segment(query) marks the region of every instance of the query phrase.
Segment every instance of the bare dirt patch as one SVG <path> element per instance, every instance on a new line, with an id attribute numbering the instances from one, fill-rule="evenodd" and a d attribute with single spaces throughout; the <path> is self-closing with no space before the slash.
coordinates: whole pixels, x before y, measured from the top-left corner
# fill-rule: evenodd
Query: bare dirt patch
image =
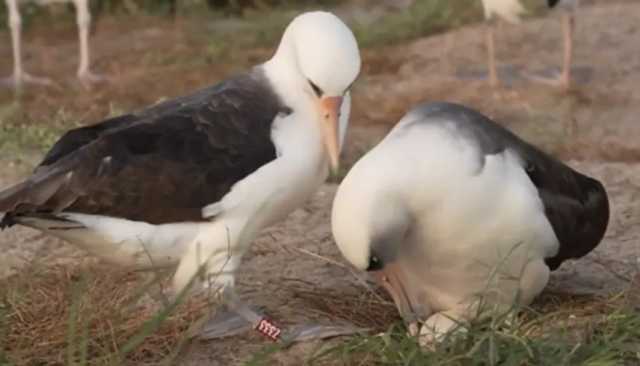
<path id="1" fill-rule="evenodd" d="M 568 94 L 545 85 L 532 83 L 523 78 L 524 73 L 558 69 L 562 58 L 561 20 L 555 14 L 517 26 L 503 25 L 497 33 L 497 56 L 504 87 L 497 90 L 490 88 L 486 81 L 473 76 L 485 74 L 486 62 L 483 25 L 475 25 L 442 35 L 426 38 L 367 54 L 365 68 L 373 72 L 364 74 L 355 94 L 355 124 L 393 125 L 411 106 L 424 101 L 448 100 L 472 106 L 511 128 L 530 141 L 566 158 L 613 160 L 638 160 L 640 149 L 637 138 L 640 134 L 640 126 L 636 112 L 640 99 L 640 28 L 636 21 L 639 9 L 638 3 L 617 3 L 606 5 L 601 1 L 597 5 L 581 8 L 578 14 L 575 44 L 575 69 L 576 85 Z"/>

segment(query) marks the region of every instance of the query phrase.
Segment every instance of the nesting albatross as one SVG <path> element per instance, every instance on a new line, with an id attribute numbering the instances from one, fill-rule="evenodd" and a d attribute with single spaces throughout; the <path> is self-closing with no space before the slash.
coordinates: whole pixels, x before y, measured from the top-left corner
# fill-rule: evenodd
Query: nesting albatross
<path id="1" fill-rule="evenodd" d="M 338 159 L 350 112 L 350 88 L 360 71 L 359 50 L 353 34 L 343 22 L 328 12 L 309 12 L 296 17 L 287 28 L 273 57 L 250 71 L 189 95 L 161 103 L 138 112 L 106 120 L 98 124 L 69 131 L 57 141 L 30 177 L 0 193 L 0 213 L 5 212 L 0 224 L 4 228 L 17 224 L 31 227 L 61 238 L 111 262 L 134 267 L 177 266 L 174 281 L 175 290 L 184 289 L 201 268 L 205 274 L 201 287 L 225 293 L 232 304 L 240 304 L 233 293 L 234 273 L 243 255 L 260 230 L 280 220 L 302 204 L 327 179 L 329 168 L 338 169 Z M 241 313 L 254 324 L 262 318 L 243 306 Z"/>
<path id="2" fill-rule="evenodd" d="M 604 187 L 599 181 L 579 173 L 527 143 L 478 112 L 456 104 L 434 103 L 422 105 L 407 113 L 393 130 L 375 147 L 357 162 L 340 185 L 333 205 L 332 228 L 336 242 L 344 256 L 359 269 L 370 271 L 393 298 L 410 331 L 417 334 L 418 324 L 423 341 L 430 342 L 477 314 L 478 298 L 483 296 L 484 303 L 497 306 L 528 305 L 546 286 L 551 270 L 557 269 L 563 261 L 584 256 L 596 247 L 603 237 L 609 220 L 609 203 Z"/>

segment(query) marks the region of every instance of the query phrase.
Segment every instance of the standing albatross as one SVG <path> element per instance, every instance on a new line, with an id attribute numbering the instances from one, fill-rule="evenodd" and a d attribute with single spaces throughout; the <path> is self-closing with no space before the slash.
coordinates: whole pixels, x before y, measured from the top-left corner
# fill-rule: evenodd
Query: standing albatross
<path id="1" fill-rule="evenodd" d="M 361 63 L 357 43 L 350 29 L 334 15 L 324 12 L 309 12 L 296 17 L 288 26 L 273 57 L 250 71 L 194 93 L 150 107 L 139 112 L 109 119 L 98 124 L 69 131 L 57 141 L 30 177 L 0 193 L 0 213 L 4 212 L 0 228 L 17 224 L 31 227 L 61 238 L 113 263 L 137 267 L 178 266 L 173 280 L 176 292 L 185 288 L 201 268 L 205 274 L 201 287 L 223 292 L 233 298 L 234 273 L 243 255 L 260 230 L 282 219 L 302 204 L 327 178 L 330 167 L 336 170 L 350 111 L 350 87 L 359 73 Z"/>
<path id="2" fill-rule="evenodd" d="M 497 306 L 528 305 L 546 286 L 551 270 L 557 269 L 564 260 L 583 257 L 596 247 L 603 237 L 610 217 L 608 199 L 603 185 L 598 181 L 579 173 L 527 143 L 478 112 L 456 104 L 434 103 L 422 105 L 407 113 L 389 135 L 356 163 L 340 185 L 333 205 L 332 228 L 336 242 L 344 256 L 359 269 L 370 271 L 393 298 L 410 331 L 417 333 L 417 324 L 424 324 L 420 330 L 425 342 L 432 341 L 450 330 L 460 321 L 468 320 L 477 314 L 478 296 L 485 295 L 484 301 Z"/>
<path id="3" fill-rule="evenodd" d="M 10 77 L 0 80 L 0 84 L 5 84 L 11 87 L 19 88 L 28 83 L 34 84 L 49 85 L 54 84 L 51 80 L 47 78 L 32 76 L 25 71 L 22 60 L 22 44 L 21 40 L 22 28 L 22 20 L 19 9 L 19 3 L 24 0 L 5 0 L 8 12 L 8 24 L 10 29 L 13 55 L 14 68 L 13 73 Z M 79 50 L 79 62 L 77 72 L 77 76 L 83 85 L 87 87 L 92 83 L 107 80 L 103 77 L 93 73 L 90 69 L 89 30 L 91 19 L 88 0 L 26 0 L 35 2 L 42 5 L 53 3 L 68 2 L 73 2 L 76 12 L 76 19 L 78 28 Z"/>
<path id="4" fill-rule="evenodd" d="M 521 15 L 526 11 L 520 0 L 482 0 L 485 18 L 488 23 L 486 36 L 488 60 L 489 81 L 492 86 L 497 86 L 499 82 L 497 71 L 495 58 L 494 23 L 494 16 L 498 16 L 503 19 L 511 23 L 519 23 Z M 545 0 L 549 8 L 557 7 L 563 9 L 562 21 L 564 48 L 564 56 L 562 70 L 560 74 L 557 78 L 546 79 L 542 77 L 533 76 L 534 79 L 553 84 L 558 84 L 565 89 L 569 89 L 571 82 L 571 70 L 573 51 L 574 14 L 578 6 L 579 0 Z"/>

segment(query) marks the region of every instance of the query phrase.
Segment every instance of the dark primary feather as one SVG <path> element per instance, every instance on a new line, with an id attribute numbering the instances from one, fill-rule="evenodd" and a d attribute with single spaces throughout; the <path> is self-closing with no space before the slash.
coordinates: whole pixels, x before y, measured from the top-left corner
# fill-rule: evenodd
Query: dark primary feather
<path id="1" fill-rule="evenodd" d="M 32 175 L 25 181 L 0 193 L 0 212 L 5 212 L 4 225 L 11 224 L 14 216 L 48 212 L 67 211 L 112 216 L 158 224 L 162 223 L 201 220 L 201 208 L 220 200 L 234 184 L 276 157 L 276 151 L 270 137 L 272 122 L 277 114 L 290 112 L 281 102 L 262 73 L 258 69 L 187 96 L 168 101 L 136 113 L 110 119 L 98 124 L 69 131 L 56 142 Z"/>
<path id="2" fill-rule="evenodd" d="M 413 113 L 419 113 L 424 118 L 416 119 L 416 123 L 444 123 L 455 129 L 456 133 L 476 143 L 481 157 L 501 152 L 507 149 L 515 151 L 523 161 L 525 171 L 537 189 L 545 209 L 545 213 L 560 243 L 559 252 L 553 257 L 546 259 L 546 263 L 553 270 L 559 267 L 564 260 L 584 256 L 596 247 L 604 236 L 609 221 L 609 201 L 603 185 L 597 180 L 580 173 L 524 141 L 517 136 L 478 112 L 460 105 L 449 103 L 430 103 L 417 108 Z"/>
<path id="3" fill-rule="evenodd" d="M 550 8 L 552 8 L 558 4 L 561 0 L 548 0 L 547 3 Z"/>

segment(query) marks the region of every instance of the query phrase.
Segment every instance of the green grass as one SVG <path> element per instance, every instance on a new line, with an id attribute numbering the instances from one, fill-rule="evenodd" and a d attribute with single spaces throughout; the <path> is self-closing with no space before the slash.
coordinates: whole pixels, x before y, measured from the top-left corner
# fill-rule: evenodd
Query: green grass
<path id="1" fill-rule="evenodd" d="M 24 114 L 18 102 L 5 104 L 0 106 L 0 150 L 2 153 L 0 159 L 18 162 L 31 163 L 34 155 L 39 156 L 51 147 L 64 131 L 71 127 L 77 126 L 77 121 L 68 113 L 64 109 L 60 109 L 47 124 L 32 123 Z"/>
<path id="2" fill-rule="evenodd" d="M 351 27 L 362 48 L 377 47 L 430 35 L 441 32 L 482 19 L 482 10 L 479 2 L 473 2 L 469 7 L 469 0 L 418 0 L 407 9 L 389 11 L 384 15 L 372 22 L 366 21 L 361 22 L 347 12 L 342 17 Z M 311 1 L 302 4 L 273 7 L 268 11 L 252 9 L 244 10 L 242 17 L 230 17 L 206 13 L 200 14 L 187 14 L 200 20 L 190 22 L 196 27 L 204 21 L 211 25 L 208 32 L 190 32 L 197 37 L 204 37 L 208 45 L 203 56 L 206 60 L 233 60 L 248 49 L 263 47 L 272 48 L 279 40 L 288 23 L 297 15 L 303 11 L 321 9 L 329 10 L 333 8 L 322 2 L 318 5 L 310 5 Z"/>
<path id="3" fill-rule="evenodd" d="M 40 125 L 20 124 L 2 124 L 0 127 L 0 149 L 3 153 L 10 152 L 15 152 L 27 150 L 42 152 L 51 147 L 63 130 L 55 127 L 48 127 Z"/>
<path id="4" fill-rule="evenodd" d="M 495 365 L 512 366 L 538 366 L 542 365 L 567 366 L 577 365 L 590 366 L 619 366 L 640 364 L 640 313 L 631 309 L 621 307 L 606 314 L 590 314 L 584 317 L 573 316 L 560 310 L 545 315 L 529 310 L 515 317 L 515 310 L 497 316 L 493 316 L 459 327 L 467 331 L 451 332 L 440 342 L 427 349 L 420 346 L 415 337 L 408 336 L 403 325 L 395 325 L 382 334 L 352 337 L 333 346 L 323 347 L 310 356 L 306 364 L 311 365 L 428 365 L 481 366 Z M 277 351 L 271 346 L 258 353 L 247 365 L 272 365 L 271 356 Z M 510 322 L 506 320 L 516 318 Z"/>
<path id="5" fill-rule="evenodd" d="M 360 46 L 364 48 L 391 44 L 395 42 L 413 39 L 445 31 L 472 22 L 480 20 L 482 15 L 481 10 L 481 5 L 479 1 L 459 0 L 418 0 L 407 9 L 388 13 L 372 24 L 351 24 L 359 42 Z"/>

